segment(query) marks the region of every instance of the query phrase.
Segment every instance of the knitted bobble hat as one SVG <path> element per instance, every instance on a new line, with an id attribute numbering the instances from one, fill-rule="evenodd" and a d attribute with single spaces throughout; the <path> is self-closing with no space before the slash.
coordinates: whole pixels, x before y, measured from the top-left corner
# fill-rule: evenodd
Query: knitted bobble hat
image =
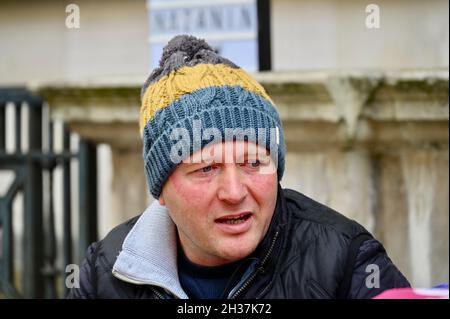
<path id="1" fill-rule="evenodd" d="M 243 70 L 227 59 L 221 56 L 203 40 L 187 35 L 180 35 L 171 39 L 165 47 L 157 68 L 153 70 L 143 87 L 141 93 L 140 128 L 144 146 L 143 155 L 148 187 L 154 198 L 158 199 L 167 179 L 179 163 L 206 145 L 229 140 L 242 140 L 253 142 L 266 148 L 277 165 L 278 180 L 281 180 L 284 170 L 285 150 L 284 133 L 279 115 L 264 88 Z"/>

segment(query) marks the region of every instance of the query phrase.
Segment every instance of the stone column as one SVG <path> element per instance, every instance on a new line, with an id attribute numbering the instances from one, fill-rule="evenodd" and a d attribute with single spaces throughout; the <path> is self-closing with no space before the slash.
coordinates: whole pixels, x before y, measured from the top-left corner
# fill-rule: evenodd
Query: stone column
<path id="1" fill-rule="evenodd" d="M 448 196 L 447 201 L 443 198 L 442 189 L 448 188 L 448 155 L 446 163 L 445 158 L 448 152 L 439 152 L 427 150 L 403 152 L 401 158 L 402 171 L 405 183 L 406 191 L 406 200 L 408 211 L 409 247 L 409 251 L 411 259 L 411 270 L 412 280 L 416 286 L 423 287 L 428 287 L 440 283 L 435 280 L 444 280 L 439 278 L 440 274 L 435 272 L 439 267 L 433 270 L 432 261 L 436 259 L 436 253 L 443 253 L 442 249 L 448 248 Z M 439 227 L 438 223 L 433 223 L 433 219 L 443 222 L 447 221 L 447 227 Z M 445 260 L 441 260 L 440 263 L 445 263 Z M 437 226 L 442 230 L 438 232 Z"/>
<path id="2" fill-rule="evenodd" d="M 331 207 L 350 218 L 356 220 L 368 229 L 369 231 L 373 231 L 375 223 L 373 212 L 374 201 L 372 179 L 373 173 L 369 155 L 366 151 L 352 150 L 347 151 L 333 150 L 329 150 L 325 152 L 292 152 L 287 154 L 286 163 L 286 175 L 283 180 L 283 185 L 295 189 L 316 200 Z"/>
<path id="3" fill-rule="evenodd" d="M 143 162 L 141 154 L 141 150 L 133 149 L 126 149 L 116 148 L 113 143 L 112 148 L 112 179 L 110 187 L 111 193 L 109 197 L 111 200 L 111 215 L 104 219 L 110 228 L 111 228 L 130 218 L 143 212 L 147 206 L 150 196 L 147 188 Z"/>

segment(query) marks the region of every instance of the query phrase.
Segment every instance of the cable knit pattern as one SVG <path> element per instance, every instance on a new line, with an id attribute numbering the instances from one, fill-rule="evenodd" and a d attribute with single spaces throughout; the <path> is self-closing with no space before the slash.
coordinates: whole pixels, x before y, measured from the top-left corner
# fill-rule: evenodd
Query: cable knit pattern
<path id="1" fill-rule="evenodd" d="M 229 67 L 222 64 L 213 65 L 209 64 L 200 64 L 193 67 L 186 67 L 176 70 L 161 78 L 157 82 L 150 85 L 144 93 L 140 114 L 140 126 L 141 134 L 147 122 L 152 119 L 157 111 L 168 106 L 173 102 L 179 99 L 184 95 L 193 93 L 198 90 L 214 86 L 229 86 L 238 85 L 247 90 L 255 93 L 263 97 L 272 103 L 271 99 L 260 84 L 254 80 L 243 70 Z"/>

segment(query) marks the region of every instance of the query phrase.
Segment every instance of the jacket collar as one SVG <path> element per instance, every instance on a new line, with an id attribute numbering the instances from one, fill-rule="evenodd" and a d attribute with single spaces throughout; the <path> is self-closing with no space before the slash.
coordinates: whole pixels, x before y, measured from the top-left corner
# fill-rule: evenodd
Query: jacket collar
<path id="1" fill-rule="evenodd" d="M 169 216 L 166 208 L 160 205 L 158 201 L 154 201 L 145 211 L 138 220 L 125 239 L 123 243 L 121 252 L 117 258 L 112 271 L 114 276 L 124 281 L 136 284 L 157 286 L 166 290 L 178 298 L 184 299 L 188 297 L 181 287 L 178 276 L 177 265 L 177 237 L 175 225 Z"/>

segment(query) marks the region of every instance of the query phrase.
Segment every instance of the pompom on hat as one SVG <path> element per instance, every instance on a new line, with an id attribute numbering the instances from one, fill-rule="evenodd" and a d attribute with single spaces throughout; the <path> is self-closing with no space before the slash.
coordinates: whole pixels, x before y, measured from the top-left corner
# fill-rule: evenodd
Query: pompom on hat
<path id="1" fill-rule="evenodd" d="M 140 129 L 144 144 L 143 155 L 148 187 L 153 197 L 158 199 L 166 180 L 179 163 L 206 145 L 210 145 L 212 138 L 202 139 L 197 143 L 190 143 L 195 140 L 195 132 L 203 132 L 207 129 L 214 129 L 222 134 L 219 141 L 234 140 L 246 140 L 264 146 L 276 160 L 278 180 L 282 178 L 284 170 L 285 152 L 284 133 L 281 121 L 272 101 L 262 86 L 243 70 L 227 59 L 221 56 L 203 40 L 187 35 L 179 35 L 170 40 L 164 48 L 158 67 L 153 70 L 141 90 Z M 180 139 L 174 132 L 180 129 L 189 133 L 189 137 L 180 144 Z M 253 134 L 228 134 L 232 129 Z M 178 153 L 180 145 L 185 152 Z"/>

